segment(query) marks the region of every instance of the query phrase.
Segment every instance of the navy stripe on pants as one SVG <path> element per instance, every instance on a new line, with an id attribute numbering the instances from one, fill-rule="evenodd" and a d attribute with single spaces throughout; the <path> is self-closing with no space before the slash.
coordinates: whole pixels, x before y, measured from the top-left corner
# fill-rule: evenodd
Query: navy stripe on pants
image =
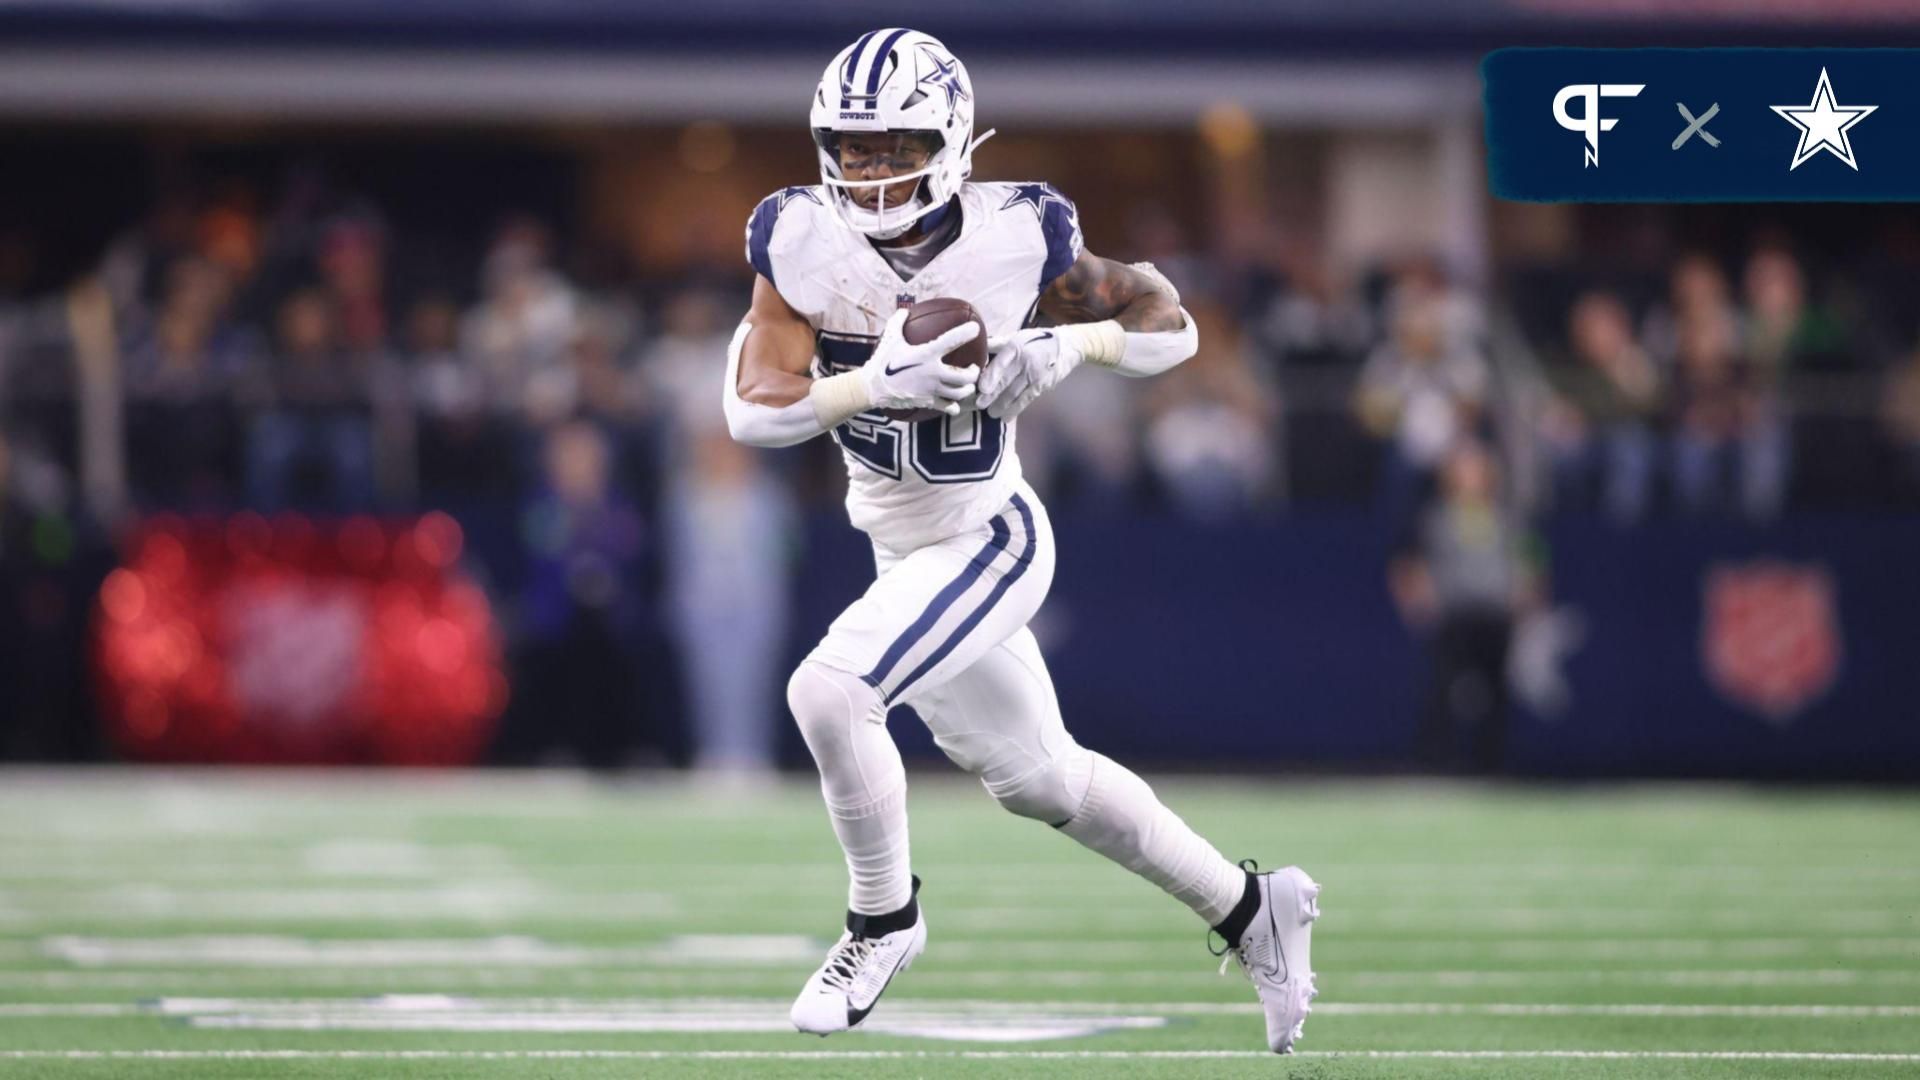
<path id="1" fill-rule="evenodd" d="M 886 698 L 889 703 L 901 696 L 911 685 L 928 672 L 954 650 L 961 641 L 977 626 L 1024 573 L 1030 564 L 1037 549 L 1038 537 L 1035 531 L 1030 508 L 1017 493 L 1010 502 L 1021 517 L 1029 539 L 1026 548 L 1017 558 L 1015 564 L 1001 579 L 982 604 L 962 622 L 943 644 L 937 649 Z"/>
<path id="2" fill-rule="evenodd" d="M 968 588 L 981 577 L 995 558 L 1006 549 L 1010 538 L 1010 530 L 1002 517 L 992 519 L 992 537 L 954 580 L 941 590 L 917 619 L 890 645 L 873 670 L 861 678 L 876 689 L 908 651 L 923 638 Z"/>

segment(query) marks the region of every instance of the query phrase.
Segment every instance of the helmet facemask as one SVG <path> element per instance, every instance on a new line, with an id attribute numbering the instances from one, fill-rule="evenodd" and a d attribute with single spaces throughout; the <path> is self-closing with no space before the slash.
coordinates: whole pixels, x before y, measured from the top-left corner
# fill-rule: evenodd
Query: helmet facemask
<path id="1" fill-rule="evenodd" d="M 901 235 L 947 201 L 934 198 L 929 180 L 942 170 L 947 149 L 944 138 L 936 131 L 842 132 L 816 128 L 813 134 L 820 153 L 823 184 L 828 188 L 836 217 L 847 227 L 877 239 L 890 239 Z M 854 179 L 884 167 L 887 175 Z M 907 188 L 903 199 L 896 189 Z"/>

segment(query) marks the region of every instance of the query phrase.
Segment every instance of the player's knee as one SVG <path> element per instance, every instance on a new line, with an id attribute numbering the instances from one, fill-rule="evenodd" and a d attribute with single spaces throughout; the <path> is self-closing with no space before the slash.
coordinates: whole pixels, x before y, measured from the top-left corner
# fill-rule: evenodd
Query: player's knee
<path id="1" fill-rule="evenodd" d="M 1054 755 L 1050 760 L 1017 776 L 999 781 L 983 774 L 982 779 L 988 790 L 1000 805 L 1011 813 L 1057 826 L 1067 823 L 1077 815 L 1086 800 L 1088 768 L 1091 764 L 1091 753 L 1075 745 L 1069 752 Z"/>
<path id="2" fill-rule="evenodd" d="M 878 703 L 878 693 L 857 677 L 809 660 L 799 665 L 790 677 L 787 688 L 787 701 L 794 718 L 809 746 L 818 749 L 823 743 L 845 741 L 851 725 L 865 720 Z"/>

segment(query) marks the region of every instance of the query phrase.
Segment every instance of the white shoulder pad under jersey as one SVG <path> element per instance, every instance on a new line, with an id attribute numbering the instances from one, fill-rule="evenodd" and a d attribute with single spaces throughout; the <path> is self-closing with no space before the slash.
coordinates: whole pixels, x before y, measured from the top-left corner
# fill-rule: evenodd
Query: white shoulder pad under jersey
<path id="1" fill-rule="evenodd" d="M 1074 205 L 1049 185 L 1037 183 L 967 183 L 958 198 L 962 233 L 910 280 L 903 280 L 865 237 L 841 225 L 825 203 L 831 195 L 818 186 L 789 187 L 764 198 L 750 217 L 746 232 L 747 260 L 816 331 L 816 375 L 847 370 L 864 362 L 891 311 L 921 300 L 956 297 L 972 304 L 994 337 L 1026 326 L 1042 292 L 1074 263 L 1084 246 Z M 998 512 L 1020 480 L 1013 425 L 970 410 L 959 417 L 909 423 L 864 413 L 833 431 L 849 469 L 848 509 L 854 524 L 891 549 L 906 550 L 977 526 Z"/>

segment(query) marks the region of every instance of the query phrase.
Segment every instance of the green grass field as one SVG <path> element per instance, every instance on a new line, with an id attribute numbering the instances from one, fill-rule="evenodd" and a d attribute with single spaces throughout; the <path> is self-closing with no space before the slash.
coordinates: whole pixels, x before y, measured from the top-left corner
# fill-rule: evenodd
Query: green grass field
<path id="1" fill-rule="evenodd" d="M 54 772 L 0 773 L 0 1077 L 833 1077 L 1908 1077 L 1920 1075 L 1920 795 L 1710 787 L 1483 787 L 1432 783 L 1163 780 L 1161 795 L 1232 856 L 1303 865 L 1325 885 L 1314 949 L 1322 994 L 1297 1057 L 1265 1055 L 1260 1014 L 1243 977 L 1217 975 L 1197 920 L 1169 899 L 1041 826 L 1006 815 L 962 777 L 917 774 L 911 794 L 915 852 L 932 939 L 926 957 L 896 983 L 864 1030 L 822 1041 L 787 1029 L 786 1005 L 839 926 L 845 874 L 813 785 L 725 792 L 658 777 L 604 785 L 569 775 Z"/>

